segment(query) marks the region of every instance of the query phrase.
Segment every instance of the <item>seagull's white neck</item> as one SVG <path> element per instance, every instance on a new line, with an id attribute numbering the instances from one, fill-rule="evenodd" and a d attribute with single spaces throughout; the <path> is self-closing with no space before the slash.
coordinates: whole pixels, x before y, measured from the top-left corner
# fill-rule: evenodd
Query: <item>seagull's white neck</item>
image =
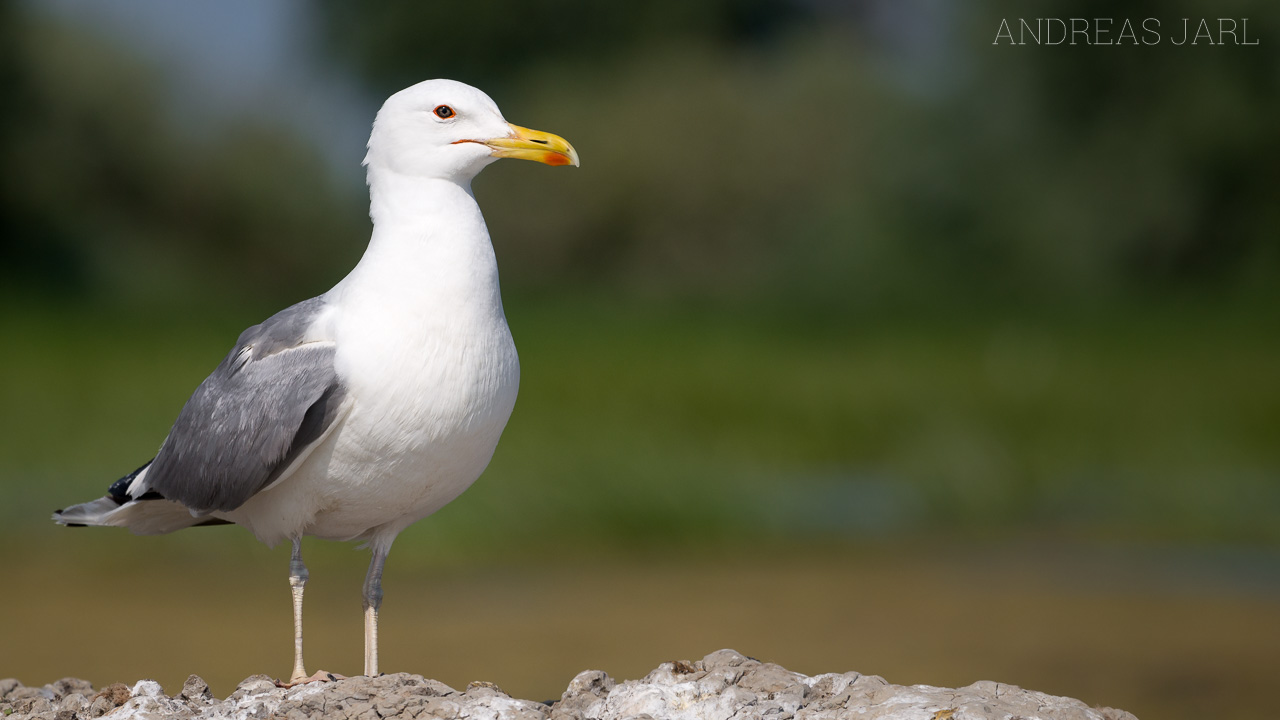
<path id="1" fill-rule="evenodd" d="M 502 316 L 496 261 L 485 223 L 468 184 L 461 184 L 448 180 L 409 176 L 370 166 L 369 177 L 373 231 L 368 248 L 354 270 L 335 290 L 341 303 L 379 304 L 383 312 L 448 317 Z"/>
<path id="2" fill-rule="evenodd" d="M 489 241 L 489 233 L 471 190 L 471 182 L 459 183 L 446 179 L 409 176 L 384 168 L 369 167 L 369 216 L 374 222 L 374 243 L 379 241 L 379 229 L 418 229 L 432 235 L 444 230 L 443 225 L 463 225 L 473 233 L 477 229 Z"/>

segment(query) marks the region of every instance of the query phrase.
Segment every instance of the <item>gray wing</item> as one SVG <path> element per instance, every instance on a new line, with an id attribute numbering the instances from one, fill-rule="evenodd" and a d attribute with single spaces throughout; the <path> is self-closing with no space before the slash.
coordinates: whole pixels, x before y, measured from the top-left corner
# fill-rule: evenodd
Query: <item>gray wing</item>
<path id="1" fill-rule="evenodd" d="M 286 309 L 241 334 L 235 347 L 188 400 L 143 480 L 147 489 L 202 513 L 234 510 L 274 480 L 323 435 L 336 418 L 345 392 L 333 368 L 334 348 L 333 342 L 306 342 L 307 333 L 324 307 L 324 299 L 314 298 Z"/>

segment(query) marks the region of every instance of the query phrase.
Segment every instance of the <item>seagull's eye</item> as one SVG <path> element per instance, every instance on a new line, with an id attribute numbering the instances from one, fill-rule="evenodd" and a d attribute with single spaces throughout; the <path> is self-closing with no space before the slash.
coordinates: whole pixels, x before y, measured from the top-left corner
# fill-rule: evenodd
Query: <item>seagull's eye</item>
<path id="1" fill-rule="evenodd" d="M 434 110 L 435 115 L 442 119 L 448 119 L 456 115 L 455 111 L 449 105 L 439 105 Z"/>

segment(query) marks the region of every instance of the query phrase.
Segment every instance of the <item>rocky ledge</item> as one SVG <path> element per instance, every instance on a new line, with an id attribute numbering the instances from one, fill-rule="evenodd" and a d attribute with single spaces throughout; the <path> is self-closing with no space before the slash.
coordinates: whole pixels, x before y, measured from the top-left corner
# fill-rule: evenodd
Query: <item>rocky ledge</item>
<path id="1" fill-rule="evenodd" d="M 116 683 L 96 692 L 89 682 L 70 677 L 42 687 L 27 687 L 12 679 L 0 680 L 0 714 L 12 720 L 35 718 L 54 720 L 156 718 L 261 720 L 311 718 L 377 720 L 392 718 L 425 718 L 515 720 L 617 720 L 639 718 L 685 720 L 857 718 L 863 720 L 1137 720 L 1128 712 L 1107 708 L 1091 708 L 1080 701 L 984 680 L 959 689 L 893 685 L 881 678 L 852 672 L 809 677 L 723 649 L 695 662 L 680 661 L 662 664 L 642 679 L 618 683 L 601 671 L 584 671 L 574 678 L 558 702 L 538 702 L 512 698 L 490 683 L 472 683 L 463 692 L 421 676 L 404 673 L 307 684 L 285 690 L 264 674 L 249 677 L 225 700 L 215 700 L 204 681 L 193 674 L 176 696 L 166 696 L 158 683 L 144 679 L 131 687 Z"/>

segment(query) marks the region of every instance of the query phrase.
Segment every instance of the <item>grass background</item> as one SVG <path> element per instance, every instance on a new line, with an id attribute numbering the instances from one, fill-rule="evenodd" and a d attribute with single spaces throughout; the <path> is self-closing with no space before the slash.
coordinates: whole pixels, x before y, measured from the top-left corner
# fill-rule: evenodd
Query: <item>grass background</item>
<path id="1" fill-rule="evenodd" d="M 824 539 L 903 534 L 936 528 L 996 536 L 1027 531 L 1077 538 L 1274 545 L 1279 536 L 1269 514 L 1279 500 L 1268 470 L 1280 463 L 1280 377 L 1269 371 L 1280 363 L 1279 312 L 1270 307 L 1175 304 L 1052 313 L 1013 312 L 953 318 L 825 318 L 813 310 L 629 306 L 596 296 L 507 300 L 526 376 L 516 411 L 484 482 L 469 492 L 465 506 L 433 523 L 442 527 L 434 543 L 501 546 L 540 542 L 545 517 L 556 527 L 545 542 L 662 543 L 664 537 Z M 43 310 L 0 320 L 11 345 L 3 360 L 0 468 L 13 482 L 1 517 L 10 528 L 32 525 L 56 489 L 70 501 L 92 494 L 149 458 L 185 399 L 254 314 L 206 309 L 183 315 Z"/>

